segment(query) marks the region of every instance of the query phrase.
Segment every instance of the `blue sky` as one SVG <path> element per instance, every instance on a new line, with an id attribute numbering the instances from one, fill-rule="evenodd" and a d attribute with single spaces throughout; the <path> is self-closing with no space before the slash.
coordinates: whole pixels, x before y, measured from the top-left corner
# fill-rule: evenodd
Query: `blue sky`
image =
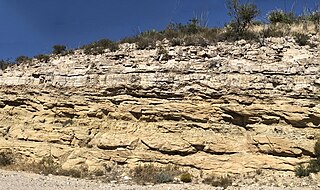
<path id="1" fill-rule="evenodd" d="M 224 0 L 0 0 L 0 21 L 1 25 L 0 36 L 0 59 L 9 59 L 13 60 L 18 56 L 23 55 L 32 56 L 42 53 L 50 53 L 53 45 L 58 44 L 62 44 L 66 45 L 70 48 L 75 48 L 87 43 L 104 38 L 108 38 L 114 40 L 118 40 L 124 37 L 134 35 L 141 31 L 151 29 L 162 30 L 169 22 L 177 22 L 186 23 L 190 19 L 202 13 L 207 14 L 209 27 L 222 26 L 231 19 L 227 14 Z M 273 9 L 279 8 L 289 10 L 293 7 L 295 12 L 300 13 L 305 6 L 312 7 L 320 0 L 251 0 L 256 3 L 261 12 L 259 19 L 263 20 L 266 16 L 267 12 Z"/>

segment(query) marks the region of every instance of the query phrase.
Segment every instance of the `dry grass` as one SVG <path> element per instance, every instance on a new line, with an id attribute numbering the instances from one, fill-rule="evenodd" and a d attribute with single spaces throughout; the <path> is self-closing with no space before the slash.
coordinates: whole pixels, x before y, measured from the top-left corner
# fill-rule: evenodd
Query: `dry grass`
<path id="1" fill-rule="evenodd" d="M 215 187 L 222 187 L 226 189 L 227 187 L 232 185 L 232 178 L 229 176 L 228 175 L 224 176 L 219 176 L 211 175 L 207 177 L 203 180 L 203 183 L 214 186 Z"/>
<path id="2" fill-rule="evenodd" d="M 154 166 L 156 165 L 151 164 L 148 164 L 144 165 L 140 165 L 131 170 L 131 174 L 132 178 L 136 183 L 144 185 L 145 184 L 150 183 L 154 184 L 161 183 L 168 183 L 173 181 L 175 176 L 179 176 L 182 172 L 176 166 L 168 165 L 164 167 Z"/>

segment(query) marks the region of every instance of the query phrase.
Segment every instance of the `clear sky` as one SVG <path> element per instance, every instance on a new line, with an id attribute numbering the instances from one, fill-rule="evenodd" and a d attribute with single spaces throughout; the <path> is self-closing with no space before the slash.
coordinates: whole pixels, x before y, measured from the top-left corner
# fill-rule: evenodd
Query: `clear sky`
<path id="1" fill-rule="evenodd" d="M 228 17 L 225 4 L 225 0 L 0 0 L 0 21 L 1 25 L 0 34 L 0 59 L 9 59 L 13 60 L 18 56 L 23 55 L 32 56 L 42 53 L 50 53 L 53 45 L 58 44 L 63 44 L 70 48 L 75 48 L 87 43 L 104 38 L 108 38 L 114 40 L 118 40 L 124 37 L 134 35 L 142 31 L 154 29 L 159 30 L 164 29 L 167 24 L 171 22 L 177 22 L 186 23 L 190 19 L 202 13 L 208 16 L 208 26 L 222 26 L 231 19 Z M 300 13 L 306 6 L 312 8 L 320 0 L 251 0 L 256 3 L 261 12 L 260 20 L 264 20 L 268 11 L 278 8 L 289 10 L 293 7 L 294 11 Z"/>

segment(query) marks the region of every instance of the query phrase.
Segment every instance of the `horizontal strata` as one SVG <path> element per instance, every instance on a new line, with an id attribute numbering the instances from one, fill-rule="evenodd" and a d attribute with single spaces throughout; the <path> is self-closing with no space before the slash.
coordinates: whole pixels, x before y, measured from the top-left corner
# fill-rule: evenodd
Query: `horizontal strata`
<path id="1" fill-rule="evenodd" d="M 116 163 L 130 168 L 143 162 L 171 163 L 198 171 L 225 173 L 240 173 L 263 169 L 279 171 L 292 171 L 297 164 L 314 156 L 313 147 L 320 124 L 320 108 L 319 104 L 320 88 L 320 58 L 316 47 L 298 46 L 291 38 L 269 38 L 264 45 L 248 43 L 242 40 L 235 43 L 222 43 L 206 47 L 170 47 L 164 41 L 161 47 L 167 49 L 167 55 L 161 55 L 158 50 L 137 50 L 133 44 L 123 44 L 119 51 L 95 56 L 85 55 L 78 51 L 72 55 L 52 57 L 48 64 L 34 60 L 30 63 L 21 64 L 0 72 L 0 146 L 36 160 L 50 153 L 67 169 L 85 166 L 91 171 L 101 170 L 105 164 Z"/>

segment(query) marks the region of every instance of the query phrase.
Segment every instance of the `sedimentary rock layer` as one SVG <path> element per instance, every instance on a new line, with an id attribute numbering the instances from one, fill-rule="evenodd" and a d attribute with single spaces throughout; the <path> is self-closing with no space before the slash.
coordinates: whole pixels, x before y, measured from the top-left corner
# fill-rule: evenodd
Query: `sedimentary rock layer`
<path id="1" fill-rule="evenodd" d="M 0 145 L 2 149 L 10 149 L 20 154 L 38 160 L 49 154 L 53 155 L 65 169 L 86 166 L 90 171 L 101 170 L 106 164 L 115 163 L 130 167 L 146 162 L 169 163 L 206 172 L 229 173 L 240 173 L 263 169 L 286 171 L 292 171 L 297 164 L 314 156 L 313 147 L 320 125 L 320 108 L 319 104 L 320 92 L 320 58 L 316 47 L 300 47 L 290 38 L 272 38 L 266 40 L 264 44 L 246 42 L 242 40 L 235 43 L 219 43 L 213 46 L 203 47 L 170 47 L 164 41 L 160 47 L 167 50 L 166 55 L 159 54 L 158 48 L 154 50 L 137 50 L 133 44 L 123 44 L 120 51 L 94 56 L 83 55 L 80 50 L 71 55 L 52 57 L 48 64 L 34 60 L 31 62 L 12 67 L 0 73 Z"/>

